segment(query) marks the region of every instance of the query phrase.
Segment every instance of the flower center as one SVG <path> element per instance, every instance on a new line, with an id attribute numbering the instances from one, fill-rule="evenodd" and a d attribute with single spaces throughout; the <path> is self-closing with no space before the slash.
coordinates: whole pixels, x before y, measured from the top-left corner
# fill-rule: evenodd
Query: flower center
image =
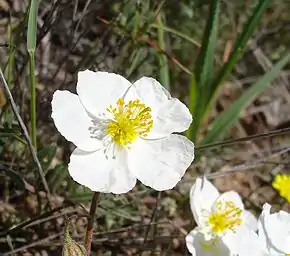
<path id="1" fill-rule="evenodd" d="M 113 107 L 111 104 L 106 110 L 113 115 L 114 119 L 109 122 L 106 130 L 107 134 L 111 136 L 114 142 L 120 146 L 125 146 L 132 143 L 136 140 L 138 136 L 146 137 L 153 126 L 153 122 L 151 114 L 151 108 L 142 103 L 138 100 L 130 101 L 126 104 L 122 98 L 117 100 L 116 107 Z"/>
<path id="2" fill-rule="evenodd" d="M 216 207 L 214 212 L 208 217 L 208 221 L 210 225 L 213 232 L 218 234 L 224 232 L 228 230 L 234 231 L 237 226 L 241 225 L 242 221 L 241 214 L 242 216 L 242 210 L 235 205 L 232 201 L 220 201 L 216 203 Z"/>
<path id="3" fill-rule="evenodd" d="M 272 185 L 275 189 L 279 191 L 279 194 L 283 197 L 289 202 L 290 202 L 290 175 L 282 174 L 277 174 L 273 183 L 272 184 Z"/>

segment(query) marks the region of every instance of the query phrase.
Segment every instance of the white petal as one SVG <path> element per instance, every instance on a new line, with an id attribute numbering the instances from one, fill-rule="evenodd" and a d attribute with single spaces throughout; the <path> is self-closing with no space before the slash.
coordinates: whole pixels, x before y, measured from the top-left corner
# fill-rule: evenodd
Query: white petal
<path id="1" fill-rule="evenodd" d="M 250 230 L 255 231 L 257 230 L 257 218 L 249 211 L 245 210 L 243 213 L 243 225 L 246 225 Z"/>
<path id="2" fill-rule="evenodd" d="M 181 102 L 178 99 L 175 98 L 168 100 L 164 106 L 160 108 L 157 114 L 154 118 L 153 125 L 151 132 L 148 136 L 150 138 L 154 138 L 163 137 L 174 132 L 182 132 L 188 129 L 192 121 L 192 116 L 189 110 L 186 105 Z"/>
<path id="3" fill-rule="evenodd" d="M 143 77 L 133 84 L 136 91 L 137 96 L 148 106 L 152 108 L 153 127 L 148 136 L 148 138 L 159 138 L 164 137 L 174 132 L 182 132 L 188 129 L 192 121 L 192 116 L 189 110 L 186 105 L 181 102 L 177 99 L 171 97 L 169 93 L 159 82 L 152 78 L 147 77 Z"/>
<path id="4" fill-rule="evenodd" d="M 219 196 L 219 193 L 215 186 L 204 177 L 205 178 L 197 178 L 195 182 L 190 191 L 190 204 L 195 220 L 198 225 L 201 225 L 202 221 L 201 220 L 204 211 L 209 213 L 210 212 L 212 207 Z"/>
<path id="5" fill-rule="evenodd" d="M 72 142 L 78 147 L 86 151 L 93 151 L 98 149 L 101 147 L 101 143 L 99 140 L 91 138 L 91 135 L 89 131 L 89 128 L 92 124 L 91 120 L 85 110 L 80 101 L 78 96 L 68 91 L 61 91 L 57 90 L 53 95 L 52 103 L 52 115 L 51 115 L 58 130 L 67 140 Z"/>
<path id="6" fill-rule="evenodd" d="M 270 210 L 271 206 L 269 204 L 265 204 L 264 207 L 264 209 L 258 220 L 258 232 L 259 240 L 263 247 L 263 248 L 267 248 L 268 251 L 270 246 L 270 242 L 265 232 L 264 225 L 263 226 L 265 215 L 269 213 L 270 215 Z"/>
<path id="7" fill-rule="evenodd" d="M 196 251 L 195 247 L 196 238 L 198 231 L 195 230 L 197 229 L 193 230 L 187 235 L 185 239 L 187 248 L 190 253 L 194 256 L 196 255 Z"/>
<path id="8" fill-rule="evenodd" d="M 217 238 L 213 240 L 205 240 L 204 235 L 201 233 L 196 229 L 193 229 L 186 237 L 186 244 L 189 251 L 192 255 L 197 256 L 215 256 L 219 255 L 224 256 L 230 256 L 231 254 L 229 250 L 225 244 L 223 243 L 221 239 Z"/>
<path id="9" fill-rule="evenodd" d="M 178 135 L 170 135 L 172 136 L 157 140 L 143 140 L 141 139 L 135 142 L 129 153 L 129 168 L 142 183 L 153 188 L 153 189 L 161 191 L 171 189 L 177 184 L 183 176 L 186 170 L 194 159 L 194 144 L 185 137 Z"/>
<path id="10" fill-rule="evenodd" d="M 70 174 L 75 181 L 87 187 L 93 191 L 99 192 L 119 194 L 128 192 L 135 186 L 136 180 L 131 174 L 128 169 L 127 165 L 126 152 L 116 154 L 116 159 L 111 158 L 107 159 L 102 149 L 93 153 L 89 153 L 76 149 L 71 155 L 68 169 Z"/>
<path id="11" fill-rule="evenodd" d="M 167 102 L 171 97 L 169 92 L 156 80 L 152 78 L 148 77 L 142 77 L 142 78 L 136 81 L 133 85 L 135 89 L 137 95 L 142 101 L 144 103 L 151 108 L 155 115 L 157 111 L 167 103 Z"/>
<path id="12" fill-rule="evenodd" d="M 268 204 L 264 206 L 263 211 L 261 216 L 261 220 L 264 230 L 265 233 L 268 240 L 274 249 L 282 253 L 286 254 L 290 254 L 290 216 L 287 212 L 281 211 L 280 211 L 276 213 L 270 214 L 270 208 Z"/>
<path id="13" fill-rule="evenodd" d="M 239 232 L 235 233 L 230 237 L 224 237 L 223 240 L 229 247 L 231 252 L 236 255 L 237 254 L 240 256 L 265 256 L 267 255 L 267 251 L 260 242 L 258 238 L 258 235 L 252 230 L 245 227 L 244 228 L 239 230 Z"/>
<path id="14" fill-rule="evenodd" d="M 131 85 L 131 83 L 123 77 L 119 75 L 113 73 L 101 72 L 95 72 L 87 70 L 85 71 L 81 71 L 78 73 L 77 92 L 83 105 L 92 115 L 97 116 L 101 113 L 104 113 L 106 109 L 112 104 L 114 106 L 118 99 L 124 96 L 125 93 Z"/>
<path id="15" fill-rule="evenodd" d="M 279 252 L 274 248 L 273 247 L 265 232 L 264 227 L 261 220 L 264 216 L 261 216 L 265 213 L 262 213 L 258 221 L 258 235 L 259 241 L 261 245 L 261 246 L 266 253 L 265 252 L 265 256 L 285 256 L 285 254 L 283 254 L 280 252 Z"/>
<path id="16" fill-rule="evenodd" d="M 240 196 L 239 195 L 239 194 L 234 191 L 228 191 L 224 193 L 219 196 L 216 202 L 222 201 L 227 202 L 225 201 L 230 201 L 234 203 L 236 207 L 237 207 L 243 210 L 244 208 L 244 206 Z"/>

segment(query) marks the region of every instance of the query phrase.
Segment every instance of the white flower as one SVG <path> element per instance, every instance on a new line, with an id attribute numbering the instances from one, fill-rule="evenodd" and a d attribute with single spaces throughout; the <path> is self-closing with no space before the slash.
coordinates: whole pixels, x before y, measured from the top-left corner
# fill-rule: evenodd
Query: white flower
<path id="1" fill-rule="evenodd" d="M 187 107 L 177 99 L 171 98 L 169 93 L 153 78 L 144 77 L 132 84 L 123 77 L 113 73 L 87 71 L 78 72 L 77 95 L 66 91 L 55 91 L 52 102 L 52 117 L 58 130 L 68 140 L 74 143 L 77 147 L 70 157 L 69 170 L 70 174 L 74 180 L 94 191 L 118 193 L 126 193 L 135 186 L 136 178 L 146 185 L 158 190 L 172 189 L 184 174 L 194 157 L 194 144 L 181 135 L 171 134 L 175 132 L 183 132 L 191 125 L 192 117 Z"/>
<path id="2" fill-rule="evenodd" d="M 221 238 L 217 237 L 213 239 L 207 240 L 206 241 L 205 235 L 201 232 L 198 231 L 198 228 L 196 228 L 190 232 L 186 237 L 186 244 L 189 251 L 193 256 L 231 256 L 233 255 L 230 251 L 229 249 L 224 243 Z"/>
<path id="3" fill-rule="evenodd" d="M 248 228 L 244 230 L 243 234 L 244 235 L 240 237 L 238 246 L 237 250 L 239 256 L 278 256 L 277 254 L 273 255 L 268 253 L 262 242 L 259 238 L 256 232 Z"/>
<path id="4" fill-rule="evenodd" d="M 263 210 L 259 219 L 258 224 L 258 229 L 259 239 L 262 243 L 264 248 L 268 251 L 269 255 L 285 255 L 290 254 L 290 214 L 284 211 L 280 211 L 272 214 L 270 213 L 271 205 L 266 203 L 263 207 Z"/>
<path id="5" fill-rule="evenodd" d="M 256 256 L 285 256 L 290 255 L 290 214 L 283 211 L 276 213 L 271 214 L 270 212 L 271 206 L 267 203 L 263 206 L 263 210 L 258 221 L 258 234 L 252 231 L 248 230 L 248 234 L 244 233 L 244 236 L 239 245 L 239 256 L 247 256 L 251 255 Z"/>
<path id="6" fill-rule="evenodd" d="M 229 248 L 231 253 L 237 253 L 239 240 L 245 231 L 245 230 L 249 228 L 253 230 L 257 230 L 257 220 L 250 212 L 244 209 L 244 206 L 240 197 L 236 192 L 230 191 L 220 194 L 216 188 L 205 178 L 198 178 L 190 191 L 190 199 L 191 209 L 198 227 L 197 228 L 198 231 L 204 234 L 205 241 L 215 241 L 218 239 Z"/>

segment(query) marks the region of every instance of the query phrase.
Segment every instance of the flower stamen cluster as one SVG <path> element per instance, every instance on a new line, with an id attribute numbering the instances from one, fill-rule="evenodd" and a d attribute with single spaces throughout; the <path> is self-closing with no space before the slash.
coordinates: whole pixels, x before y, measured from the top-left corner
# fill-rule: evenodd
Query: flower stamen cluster
<path id="1" fill-rule="evenodd" d="M 235 205 L 232 201 L 218 201 L 216 204 L 216 210 L 209 216 L 208 221 L 211 226 L 211 228 L 213 232 L 218 234 L 223 233 L 228 230 L 235 232 L 236 227 L 241 225 L 242 221 L 241 214 L 242 216 L 242 210 Z"/>
<path id="2" fill-rule="evenodd" d="M 120 146 L 126 146 L 134 142 L 139 136 L 146 137 L 150 131 L 153 125 L 153 122 L 151 112 L 151 108 L 146 106 L 145 104 L 141 103 L 139 99 L 133 100 L 135 101 L 130 101 L 126 104 L 122 98 L 117 100 L 116 108 L 111 105 L 106 110 L 113 115 L 114 119 L 109 122 L 107 128 L 107 132 L 112 138 L 115 143 Z"/>

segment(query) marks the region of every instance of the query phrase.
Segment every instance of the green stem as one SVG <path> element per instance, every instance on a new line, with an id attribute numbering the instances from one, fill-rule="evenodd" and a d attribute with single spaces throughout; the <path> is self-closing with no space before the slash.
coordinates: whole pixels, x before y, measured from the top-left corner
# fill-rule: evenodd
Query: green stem
<path id="1" fill-rule="evenodd" d="M 31 50 L 30 52 L 29 50 L 29 58 L 30 78 L 30 108 L 31 128 L 31 137 L 32 143 L 35 149 L 37 149 L 36 129 L 36 88 L 35 69 L 35 58 L 34 54 L 35 52 Z"/>

